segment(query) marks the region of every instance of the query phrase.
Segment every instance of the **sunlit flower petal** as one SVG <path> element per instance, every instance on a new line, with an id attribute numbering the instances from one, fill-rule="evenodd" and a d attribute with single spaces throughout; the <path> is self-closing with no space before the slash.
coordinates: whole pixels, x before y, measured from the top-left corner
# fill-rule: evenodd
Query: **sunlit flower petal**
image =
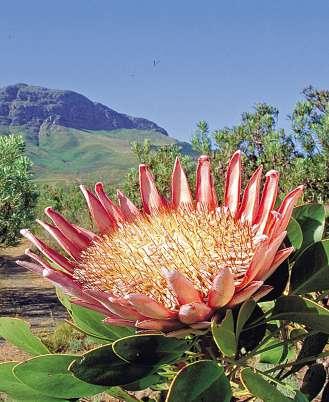
<path id="1" fill-rule="evenodd" d="M 189 303 L 181 306 L 179 310 L 179 318 L 182 323 L 189 324 L 195 323 L 200 321 L 204 321 L 210 317 L 212 312 L 212 309 L 204 303 L 200 303 L 194 302 L 193 303 Z"/>
<path id="2" fill-rule="evenodd" d="M 36 248 L 50 260 L 61 267 L 66 271 L 71 272 L 73 272 L 74 268 L 74 263 L 72 262 L 67 258 L 58 253 L 58 252 L 50 247 L 45 243 L 32 234 L 29 230 L 25 229 L 23 229 L 19 232 L 30 241 L 31 241 Z"/>
<path id="3" fill-rule="evenodd" d="M 85 188 L 82 184 L 80 187 L 82 192 L 85 197 L 91 215 L 100 233 L 103 234 L 110 232 L 116 228 L 116 223 L 112 215 L 111 216 L 92 192 Z"/>
<path id="4" fill-rule="evenodd" d="M 187 178 L 184 171 L 178 158 L 176 159 L 172 175 L 171 188 L 172 206 L 175 208 L 183 207 L 187 208 L 191 208 L 193 203 L 192 197 Z"/>
<path id="5" fill-rule="evenodd" d="M 227 171 L 225 185 L 224 204 L 228 209 L 235 218 L 238 211 L 239 205 L 240 196 L 241 188 L 241 151 L 236 151 L 233 155 L 229 163 Z"/>
<path id="6" fill-rule="evenodd" d="M 126 222 L 130 222 L 140 215 L 140 211 L 138 209 L 132 202 L 129 198 L 125 196 L 122 192 L 118 190 L 117 192 L 118 202 L 121 209 L 121 211 L 126 221 Z"/>
<path id="7" fill-rule="evenodd" d="M 157 302 L 150 297 L 142 294 L 130 294 L 125 296 L 132 306 L 141 314 L 147 317 L 157 319 L 168 319 L 176 317 L 177 313 L 168 309 L 162 304 Z"/>
<path id="8" fill-rule="evenodd" d="M 209 291 L 208 300 L 208 305 L 213 308 L 217 308 L 225 306 L 232 298 L 235 291 L 234 276 L 229 268 L 222 268 L 213 280 L 212 286 Z"/>
<path id="9" fill-rule="evenodd" d="M 160 211 L 167 205 L 164 199 L 159 193 L 156 187 L 154 179 L 151 173 L 146 165 L 143 164 L 139 166 L 139 177 L 141 196 L 144 211 L 149 214 Z"/>
<path id="10" fill-rule="evenodd" d="M 260 187 L 262 171 L 262 166 L 259 167 L 254 173 L 246 187 L 241 204 L 239 214 L 240 220 L 245 220 L 251 224 L 255 223 L 256 214 L 258 213 L 259 203 L 259 199 Z"/>
<path id="11" fill-rule="evenodd" d="M 239 292 L 235 294 L 231 300 L 228 305 L 230 308 L 242 303 L 247 300 L 254 294 L 255 294 L 258 289 L 263 285 L 263 281 L 254 281 L 249 284 L 249 285 Z"/>
<path id="12" fill-rule="evenodd" d="M 254 224 L 259 224 L 258 233 L 263 233 L 267 223 L 270 213 L 274 206 L 276 199 L 278 191 L 278 184 L 279 176 L 278 172 L 272 170 L 266 173 L 266 178 L 262 195 L 257 216 Z"/>
<path id="13" fill-rule="evenodd" d="M 199 158 L 198 163 L 196 175 L 196 194 L 195 196 L 198 209 L 205 209 L 209 211 L 214 210 L 217 206 L 217 198 L 214 186 L 214 182 L 211 170 L 210 161 L 209 156 L 204 155 Z"/>
<path id="14" fill-rule="evenodd" d="M 149 320 L 137 321 L 136 324 L 135 324 L 137 328 L 146 330 L 159 331 L 173 331 L 184 327 L 184 324 L 177 320 L 165 320 L 147 319 Z"/>
<path id="15" fill-rule="evenodd" d="M 169 271 L 165 270 L 163 274 L 167 280 L 168 284 L 168 288 L 173 291 L 176 297 L 178 304 L 184 304 L 194 302 L 202 302 L 202 297 L 199 291 L 194 287 L 193 283 L 189 280 L 182 274 L 178 271 Z"/>
<path id="16" fill-rule="evenodd" d="M 116 223 L 123 222 L 125 221 L 124 215 L 118 206 L 117 207 L 114 203 L 108 196 L 105 192 L 103 183 L 99 182 L 95 184 L 95 192 L 99 200 L 104 208 L 108 213 L 109 215 L 113 217 L 116 222 Z"/>

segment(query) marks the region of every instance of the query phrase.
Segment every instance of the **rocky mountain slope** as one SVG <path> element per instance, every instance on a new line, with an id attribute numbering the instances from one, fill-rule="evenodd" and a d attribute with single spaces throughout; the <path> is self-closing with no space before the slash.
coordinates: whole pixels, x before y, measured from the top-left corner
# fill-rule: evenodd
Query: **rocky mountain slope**
<path id="1" fill-rule="evenodd" d="M 25 131 L 29 133 L 28 139 L 35 144 L 39 143 L 40 130 L 53 125 L 85 130 L 105 130 L 107 131 L 121 129 L 153 130 L 162 134 L 168 135 L 165 129 L 161 128 L 155 123 L 146 119 L 134 117 L 118 112 L 100 103 L 94 102 L 90 100 L 86 97 L 76 92 L 65 90 L 57 90 L 24 84 L 16 84 L 0 88 L 0 126 L 7 127 L 23 127 Z"/>
<path id="2" fill-rule="evenodd" d="M 73 91 L 57 90 L 23 84 L 17 84 L 0 88 L 0 135 L 17 134 L 23 135 L 26 141 L 27 152 L 34 164 L 35 177 L 39 182 L 84 181 L 91 181 L 102 179 L 108 182 L 120 184 L 122 179 L 131 167 L 136 167 L 138 162 L 136 157 L 131 151 L 131 142 L 143 142 L 146 138 L 155 146 L 174 144 L 179 145 L 184 153 L 192 153 L 191 144 L 180 142 L 169 136 L 165 129 L 161 128 L 155 123 L 146 119 L 133 117 L 117 112 L 102 104 L 93 102 L 84 96 Z"/>

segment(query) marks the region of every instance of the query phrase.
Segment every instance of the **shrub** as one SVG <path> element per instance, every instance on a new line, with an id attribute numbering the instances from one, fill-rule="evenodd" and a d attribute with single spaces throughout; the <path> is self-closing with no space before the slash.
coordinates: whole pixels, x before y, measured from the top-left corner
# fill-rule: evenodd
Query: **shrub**
<path id="1" fill-rule="evenodd" d="M 32 162 L 25 154 L 25 144 L 22 136 L 0 136 L 0 244 L 12 245 L 16 243 L 19 238 L 19 232 L 20 228 L 30 225 L 34 217 L 34 207 L 36 203 L 37 195 L 36 188 L 32 181 L 32 176 L 31 172 Z"/>

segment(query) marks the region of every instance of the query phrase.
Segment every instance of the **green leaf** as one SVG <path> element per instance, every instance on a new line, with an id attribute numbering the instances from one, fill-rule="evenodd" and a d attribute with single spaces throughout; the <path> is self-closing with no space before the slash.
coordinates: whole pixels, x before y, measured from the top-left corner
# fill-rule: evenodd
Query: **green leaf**
<path id="1" fill-rule="evenodd" d="M 325 217 L 328 218 L 329 218 L 329 204 L 324 204 L 323 207 L 324 205 Z"/>
<path id="2" fill-rule="evenodd" d="M 94 395 L 101 392 L 105 391 L 107 388 L 95 385 L 88 384 L 74 377 L 68 368 L 77 356 L 71 355 L 64 355 L 55 354 L 51 355 L 45 355 L 32 358 L 15 366 L 13 370 L 14 375 L 22 382 L 33 389 L 51 397 L 70 398 L 75 398 Z"/>
<path id="3" fill-rule="evenodd" d="M 298 257 L 292 269 L 291 276 L 291 291 L 295 294 L 302 294 L 329 289 L 329 240 L 324 240 L 313 244 L 309 247 L 300 255 Z"/>
<path id="4" fill-rule="evenodd" d="M 260 353 L 260 362 L 263 363 L 273 364 L 277 364 L 282 362 L 282 360 L 287 358 L 288 361 L 291 361 L 295 355 L 295 351 L 292 347 L 288 347 L 288 353 L 286 357 L 285 354 L 285 345 L 281 345 L 276 347 Z M 263 345 L 262 349 L 264 349 L 275 345 L 280 342 L 277 338 L 272 338 L 267 342 Z"/>
<path id="5" fill-rule="evenodd" d="M 2 337 L 12 344 L 16 346 L 20 349 L 32 355 L 37 355 L 42 354 L 49 353 L 49 351 L 39 338 L 33 335 L 27 322 L 17 318 L 0 317 L 0 337 Z"/>
<path id="6" fill-rule="evenodd" d="M 296 393 L 295 397 L 293 401 L 296 402 L 309 402 L 309 400 L 302 392 L 298 391 L 296 391 Z"/>
<path id="7" fill-rule="evenodd" d="M 71 306 L 70 297 L 66 294 L 65 293 L 60 287 L 56 287 L 56 293 L 57 297 L 62 305 L 67 309 L 70 314 L 71 312 Z"/>
<path id="8" fill-rule="evenodd" d="M 112 326 L 108 324 L 102 322 L 105 317 L 101 314 L 93 310 L 73 304 L 71 304 L 71 314 L 75 325 L 84 332 L 94 337 L 104 340 L 108 342 L 128 336 L 135 332 L 132 328 Z"/>
<path id="9" fill-rule="evenodd" d="M 295 249 L 295 250 L 299 249 L 302 245 L 303 241 L 303 235 L 301 227 L 295 218 L 292 217 L 289 222 L 287 229 L 287 236 L 291 244 Z"/>
<path id="10" fill-rule="evenodd" d="M 255 301 L 253 299 L 249 299 L 243 303 L 239 309 L 236 325 L 236 339 L 239 340 L 240 334 L 245 325 L 251 316 L 257 305 Z"/>
<path id="11" fill-rule="evenodd" d="M 324 231 L 325 219 L 325 212 L 323 204 L 306 204 L 295 208 L 293 212 L 293 217 L 296 219 L 300 226 L 303 234 L 303 241 L 301 249 L 304 249 L 308 246 L 313 243 L 321 240 Z"/>
<path id="12" fill-rule="evenodd" d="M 310 300 L 297 296 L 283 296 L 278 298 L 275 304 L 272 314 L 269 318 L 268 321 L 277 320 L 284 320 L 291 321 L 306 325 L 315 330 L 329 334 L 329 310 Z"/>
<path id="13" fill-rule="evenodd" d="M 266 380 L 259 374 L 254 372 L 249 368 L 245 368 L 241 374 L 241 378 L 243 383 L 251 394 L 259 398 L 264 402 L 291 402 L 292 400 L 281 393 L 275 386 L 271 384 Z"/>
<path id="14" fill-rule="evenodd" d="M 163 383 L 167 380 L 165 378 L 157 374 L 152 374 L 148 376 L 136 381 L 129 384 L 124 385 L 123 388 L 128 391 L 134 391 L 143 390 L 157 384 L 159 384 Z"/>
<path id="15" fill-rule="evenodd" d="M 235 356 L 237 349 L 237 344 L 234 329 L 234 320 L 232 310 L 227 310 L 224 318 L 221 323 L 217 323 L 213 319 L 211 326 L 212 335 L 217 346 L 224 356 L 228 356 L 231 357 Z"/>
<path id="16" fill-rule="evenodd" d="M 189 343 L 184 340 L 156 334 L 148 334 L 146 335 L 135 335 L 120 339 L 114 342 L 112 345 L 113 350 L 121 359 L 134 364 L 151 365 L 157 365 L 174 362 L 180 358 L 185 351 L 189 349 Z"/>
<path id="17" fill-rule="evenodd" d="M 115 400 L 118 400 L 128 402 L 136 402 L 136 401 L 140 402 L 140 400 L 131 395 L 127 392 L 121 388 L 117 386 L 113 387 L 111 387 L 107 392 L 107 393 L 115 398 Z M 154 401 L 152 400 L 150 400 L 150 402 Z"/>
<path id="18" fill-rule="evenodd" d="M 98 348 L 91 350 L 75 360 L 71 365 L 69 369 L 75 376 L 83 381 L 93 384 L 108 386 L 113 386 L 129 384 L 155 373 L 157 367 L 144 365 L 131 364 L 119 358 L 117 354 L 112 350 L 112 345 L 105 345 Z"/>
<path id="19" fill-rule="evenodd" d="M 64 401 L 63 399 L 59 399 L 46 396 L 22 383 L 15 377 L 13 373 L 13 368 L 18 364 L 15 362 L 7 362 L 5 363 L 0 363 L 0 391 L 8 395 L 8 396 L 16 401 L 22 401 L 45 402 L 55 402 Z"/>
<path id="20" fill-rule="evenodd" d="M 232 395 L 230 384 L 224 373 L 224 369 L 215 362 L 210 360 L 201 360 L 186 366 L 178 372 L 171 385 L 165 402 L 199 402 L 203 401 L 210 402 L 230 402 Z"/>

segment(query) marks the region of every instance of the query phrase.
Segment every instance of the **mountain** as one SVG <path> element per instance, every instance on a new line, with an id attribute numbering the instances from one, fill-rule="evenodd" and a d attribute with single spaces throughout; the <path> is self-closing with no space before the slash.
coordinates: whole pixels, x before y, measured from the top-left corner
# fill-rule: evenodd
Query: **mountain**
<path id="1" fill-rule="evenodd" d="M 76 92 L 64 90 L 56 90 L 24 84 L 17 84 L 0 88 L 0 135 L 6 135 L 10 133 L 20 134 L 25 137 L 28 153 L 34 163 L 35 178 L 39 181 L 52 182 L 77 180 L 84 181 L 91 181 L 101 178 L 117 184 L 130 168 L 137 165 L 137 160 L 131 151 L 131 141 L 141 142 L 148 138 L 153 146 L 158 146 L 168 144 L 177 144 L 182 146 L 184 153 L 191 153 L 191 144 L 180 142 L 169 136 L 166 130 L 149 120 L 130 116 L 116 111 L 102 104 L 95 102 Z"/>
<path id="2" fill-rule="evenodd" d="M 43 126 L 59 125 L 65 127 L 88 130 L 104 130 L 127 129 L 154 130 L 168 136 L 166 131 L 153 122 L 143 118 L 139 118 L 120 113 L 100 103 L 94 102 L 90 100 L 86 97 L 76 92 L 65 90 L 57 90 L 23 84 L 16 84 L 0 88 L 0 126 L 9 126 L 11 127 L 22 126 L 30 133 L 30 138 L 34 143 L 38 144 L 39 140 L 40 130 Z"/>

